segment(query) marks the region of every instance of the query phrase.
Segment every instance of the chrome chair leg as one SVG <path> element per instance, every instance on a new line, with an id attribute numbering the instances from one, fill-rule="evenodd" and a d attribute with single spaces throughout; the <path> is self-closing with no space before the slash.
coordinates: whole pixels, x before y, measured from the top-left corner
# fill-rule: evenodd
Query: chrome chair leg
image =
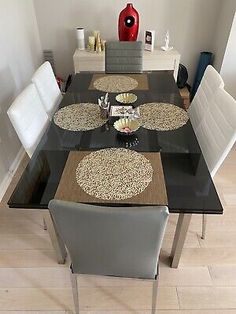
<path id="1" fill-rule="evenodd" d="M 204 214 L 202 216 L 202 234 L 201 238 L 204 239 L 206 238 L 206 230 L 207 220 L 207 216 L 208 215 Z"/>
<path id="2" fill-rule="evenodd" d="M 56 256 L 58 264 L 64 264 L 66 259 L 67 252 L 66 251 L 65 246 L 63 242 L 58 234 L 57 230 L 56 230 L 50 214 L 49 211 L 44 211 L 43 216 L 45 220 L 47 227 L 48 232 L 53 246 L 55 251 Z"/>
<path id="3" fill-rule="evenodd" d="M 155 314 L 156 310 L 157 297 L 158 285 L 158 275 L 157 278 L 153 281 L 152 294 L 152 309 L 151 313 L 154 314 Z"/>
<path id="4" fill-rule="evenodd" d="M 72 288 L 73 297 L 75 310 L 75 314 L 79 314 L 79 307 L 78 290 L 77 279 L 77 275 L 72 273 L 71 271 L 70 273 Z"/>
<path id="5" fill-rule="evenodd" d="M 47 227 L 45 219 L 43 217 L 43 229 L 46 230 L 47 230 Z"/>

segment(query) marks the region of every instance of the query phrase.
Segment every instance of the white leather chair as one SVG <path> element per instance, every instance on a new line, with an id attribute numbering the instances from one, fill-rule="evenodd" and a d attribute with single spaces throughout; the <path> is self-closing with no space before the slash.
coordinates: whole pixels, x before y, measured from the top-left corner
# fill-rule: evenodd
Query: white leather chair
<path id="1" fill-rule="evenodd" d="M 206 68 L 204 75 L 196 93 L 194 97 L 188 110 L 188 113 L 194 130 L 196 131 L 209 105 L 209 103 L 212 99 L 216 92 L 219 88 L 224 88 L 224 84 L 223 80 L 218 72 L 210 65 Z"/>
<path id="2" fill-rule="evenodd" d="M 236 138 L 236 100 L 223 89 L 219 88 L 216 92 L 209 104 L 208 108 L 205 111 L 204 116 L 195 132 L 207 165 L 211 175 L 213 178 L 216 173 L 230 151 L 235 142 Z M 203 214 L 202 238 L 205 239 L 206 227 L 206 216 Z"/>
<path id="3" fill-rule="evenodd" d="M 215 70 L 213 66 L 209 65 L 206 69 L 203 77 L 196 93 L 194 97 L 188 110 L 189 117 L 195 133 L 197 133 L 200 124 L 209 108 L 209 105 L 214 97 L 218 90 L 224 88 L 224 83 L 219 73 Z M 206 221 L 206 217 L 207 216 L 203 215 L 202 232 L 202 238 L 205 239 Z"/>
<path id="4" fill-rule="evenodd" d="M 8 110 L 7 113 L 12 124 L 19 138 L 29 157 L 33 155 L 34 151 L 41 139 L 49 123 L 49 119 L 44 109 L 37 91 L 35 85 L 31 84 L 23 90 L 21 94 L 17 97 Z"/>
<path id="5" fill-rule="evenodd" d="M 47 61 L 41 65 L 35 73 L 32 78 L 32 82 L 35 84 L 45 110 L 49 117 L 51 119 L 57 108 L 62 99 L 62 95 L 58 85 L 50 63 Z"/>

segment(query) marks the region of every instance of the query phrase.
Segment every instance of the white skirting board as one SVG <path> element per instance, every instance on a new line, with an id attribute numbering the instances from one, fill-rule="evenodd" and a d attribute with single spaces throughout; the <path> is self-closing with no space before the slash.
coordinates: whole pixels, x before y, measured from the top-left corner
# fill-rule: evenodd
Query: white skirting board
<path id="1" fill-rule="evenodd" d="M 10 167 L 8 172 L 0 185 L 0 201 L 1 201 L 4 195 L 7 190 L 7 189 L 10 184 L 13 177 L 21 162 L 24 156 L 25 152 L 24 148 L 22 146 L 18 153 L 15 159 Z"/>

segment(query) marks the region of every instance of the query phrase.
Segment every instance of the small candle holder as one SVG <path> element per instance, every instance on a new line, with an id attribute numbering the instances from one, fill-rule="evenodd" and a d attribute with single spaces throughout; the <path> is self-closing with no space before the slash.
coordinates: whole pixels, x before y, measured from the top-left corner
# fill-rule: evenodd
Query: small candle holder
<path id="1" fill-rule="evenodd" d="M 100 53 L 105 50 L 105 40 L 101 39 L 100 32 L 101 31 L 93 31 L 92 35 L 89 36 L 88 39 L 87 47 L 88 51 L 99 53 Z"/>
<path id="2" fill-rule="evenodd" d="M 98 104 L 100 108 L 100 110 L 101 118 L 104 119 L 108 118 L 109 114 L 110 107 L 109 96 L 107 92 L 104 97 L 103 95 L 101 98 L 98 98 Z"/>
<path id="3" fill-rule="evenodd" d="M 102 119 L 107 119 L 109 115 L 109 107 L 100 107 L 100 115 Z"/>

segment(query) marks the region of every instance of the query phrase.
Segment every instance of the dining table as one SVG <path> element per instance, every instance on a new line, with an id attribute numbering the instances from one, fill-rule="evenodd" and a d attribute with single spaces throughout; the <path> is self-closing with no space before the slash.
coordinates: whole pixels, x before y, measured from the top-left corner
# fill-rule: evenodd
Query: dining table
<path id="1" fill-rule="evenodd" d="M 48 208 L 49 201 L 56 197 L 68 160 L 73 154 L 80 153 L 96 152 L 103 149 L 116 148 L 126 149 L 143 154 L 159 154 L 163 171 L 167 200 L 169 211 L 172 215 L 179 215 L 170 256 L 170 266 L 176 268 L 178 267 L 192 215 L 207 214 L 223 214 L 223 208 L 205 161 L 190 121 L 188 118 L 181 126 L 170 129 L 164 129 L 150 128 L 141 126 L 134 134 L 128 136 L 120 134 L 113 126 L 118 117 L 108 117 L 105 123 L 99 126 L 85 130 L 75 130 L 64 127 L 58 122 L 71 124 L 63 118 L 56 120 L 57 115 L 60 110 L 74 104 L 98 104 L 98 99 L 105 96 L 106 90 L 96 86 L 95 82 L 101 78 L 108 78 L 113 76 L 105 73 L 82 72 L 74 75 L 72 81 L 44 135 L 41 139 L 34 153 L 16 186 L 8 202 L 9 207 L 43 210 L 49 232 L 60 263 L 65 261 L 66 251 L 50 219 Z M 131 105 L 135 108 L 148 104 L 159 103 L 168 106 L 174 105 L 183 111 L 183 102 L 171 71 L 152 71 L 133 75 L 127 74 L 118 74 L 123 77 L 139 82 L 128 91 L 137 96 L 137 100 Z M 109 90 L 109 98 L 110 104 L 116 106 L 120 105 L 115 98 L 122 90 Z M 77 196 L 77 201 L 92 204 L 114 205 L 112 201 L 102 202 L 98 199 L 90 201 Z M 124 206 L 129 203 L 116 201 L 115 205 Z M 155 200 L 155 205 L 164 205 Z M 139 201 L 138 205 L 148 205 Z M 136 205 L 135 201 L 128 206 Z M 154 189 L 158 190 L 157 182 Z"/>

